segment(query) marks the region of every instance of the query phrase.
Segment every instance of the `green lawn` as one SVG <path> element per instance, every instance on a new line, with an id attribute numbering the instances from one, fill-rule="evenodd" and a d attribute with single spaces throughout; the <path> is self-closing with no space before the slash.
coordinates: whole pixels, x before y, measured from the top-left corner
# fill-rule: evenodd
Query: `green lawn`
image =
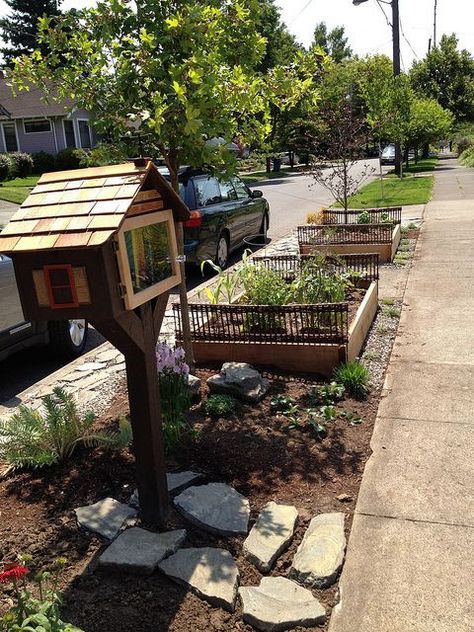
<path id="1" fill-rule="evenodd" d="M 0 200 L 4 200 L 21 204 L 28 196 L 31 190 L 36 184 L 40 176 L 36 175 L 23 178 L 18 178 L 0 183 Z"/>
<path id="2" fill-rule="evenodd" d="M 409 161 L 409 165 L 408 170 L 405 163 L 403 165 L 403 177 L 412 177 L 417 174 L 431 172 L 435 169 L 438 162 L 438 157 L 432 157 L 427 159 L 420 159 L 416 165 L 414 161 Z M 392 178 L 396 178 L 398 177 L 392 169 L 385 177 Z"/>
<path id="3" fill-rule="evenodd" d="M 432 175 L 424 177 L 409 178 L 401 180 L 397 178 L 384 179 L 383 184 L 384 196 L 381 195 L 381 185 L 380 180 L 376 180 L 361 188 L 359 192 L 352 197 L 349 202 L 349 208 L 369 208 L 376 207 L 397 206 L 415 204 L 426 204 L 431 198 L 434 179 Z"/>

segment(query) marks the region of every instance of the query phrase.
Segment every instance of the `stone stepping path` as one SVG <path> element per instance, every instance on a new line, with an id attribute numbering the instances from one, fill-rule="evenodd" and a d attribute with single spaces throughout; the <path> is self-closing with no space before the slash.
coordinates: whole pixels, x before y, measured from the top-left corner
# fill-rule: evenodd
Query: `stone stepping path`
<path id="1" fill-rule="evenodd" d="M 298 512 L 294 506 L 276 504 L 273 500 L 265 505 L 243 546 L 245 556 L 262 572 L 269 572 L 279 555 L 286 549 L 291 542 L 298 517 Z"/>
<path id="2" fill-rule="evenodd" d="M 191 522 L 207 531 L 221 535 L 232 536 L 242 534 L 247 534 L 250 514 L 249 501 L 230 486 L 220 483 L 211 483 L 206 485 L 190 487 L 174 499 L 174 503 L 180 512 Z"/>
<path id="3" fill-rule="evenodd" d="M 277 632 L 291 629 L 297 626 L 310 627 L 323 623 L 325 619 L 325 608 L 313 596 L 311 592 L 288 579 L 281 577 L 264 577 L 258 587 L 240 587 L 239 593 L 243 606 L 243 618 L 245 622 L 264 632 Z"/>
<path id="4" fill-rule="evenodd" d="M 176 552 L 183 543 L 186 537 L 186 533 L 184 529 L 161 533 L 154 533 L 138 527 L 133 527 L 122 532 L 108 547 L 99 558 L 97 567 L 145 575 L 149 575 L 154 572 L 158 565 L 163 559 Z"/>
<path id="5" fill-rule="evenodd" d="M 346 540 L 344 532 L 344 513 L 328 513 L 319 515 L 313 518 L 296 553 L 289 573 L 290 577 L 295 579 L 302 584 L 317 588 L 324 588 L 333 584 L 343 563 L 346 544 Z"/>
<path id="6" fill-rule="evenodd" d="M 234 611 L 238 585 L 239 573 L 235 562 L 230 553 L 222 549 L 210 548 L 190 548 L 180 550 L 160 563 L 157 567 L 169 577 L 175 581 L 188 586 L 201 597 L 213 605 L 221 607 L 230 612 Z"/>
<path id="7" fill-rule="evenodd" d="M 176 494 L 185 489 L 192 484 L 204 478 L 203 474 L 191 471 L 185 471 L 181 472 L 173 472 L 167 473 L 167 483 L 169 494 Z M 135 490 L 130 498 L 129 503 L 132 507 L 139 508 L 138 494 L 138 490 Z"/>
<path id="8" fill-rule="evenodd" d="M 121 503 L 111 498 L 106 498 L 91 505 L 79 507 L 75 509 L 76 518 L 79 525 L 84 528 L 100 535 L 105 538 L 110 540 L 116 537 L 126 523 L 137 515 L 137 511 L 129 506 Z"/>

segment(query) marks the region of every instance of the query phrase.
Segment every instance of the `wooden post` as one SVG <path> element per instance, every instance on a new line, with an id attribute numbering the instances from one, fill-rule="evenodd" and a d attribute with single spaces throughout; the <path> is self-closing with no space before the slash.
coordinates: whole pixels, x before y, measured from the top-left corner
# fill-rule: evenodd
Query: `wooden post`
<path id="1" fill-rule="evenodd" d="M 133 311 L 118 319 L 93 323 L 96 329 L 111 341 L 125 356 L 131 421 L 133 433 L 133 445 L 136 464 L 136 474 L 140 507 L 142 518 L 145 523 L 160 525 L 164 523 L 168 514 L 169 502 L 166 475 L 166 468 L 162 428 L 162 421 L 156 360 L 156 343 L 166 308 L 169 292 L 145 304 Z"/>

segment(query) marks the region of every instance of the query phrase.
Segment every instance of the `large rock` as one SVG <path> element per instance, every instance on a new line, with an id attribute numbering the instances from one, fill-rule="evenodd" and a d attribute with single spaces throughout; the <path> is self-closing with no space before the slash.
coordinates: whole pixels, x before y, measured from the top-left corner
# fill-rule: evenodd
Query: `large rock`
<path id="1" fill-rule="evenodd" d="M 252 366 L 246 363 L 231 362 L 223 364 L 220 374 L 209 377 L 207 383 L 211 393 L 224 394 L 229 394 L 245 402 L 252 403 L 259 402 L 265 395 L 269 386 L 268 381 L 263 378 Z"/>
<path id="2" fill-rule="evenodd" d="M 325 609 L 313 596 L 311 592 L 292 581 L 281 577 L 264 577 L 258 587 L 240 587 L 239 593 L 243 606 L 243 618 L 245 622 L 264 632 L 277 632 L 287 630 L 297 626 L 310 627 L 323 623 L 325 619 Z"/>
<path id="3" fill-rule="evenodd" d="M 289 575 L 301 583 L 312 587 L 323 588 L 331 585 L 336 580 L 338 572 L 343 563 L 346 544 L 346 540 L 344 532 L 344 513 L 329 513 L 319 515 L 313 518 L 295 555 Z"/>
<path id="4" fill-rule="evenodd" d="M 173 496 L 192 484 L 203 478 L 203 474 L 191 471 L 184 471 L 182 472 L 175 472 L 167 473 L 167 480 L 168 492 Z M 132 507 L 139 508 L 138 490 L 134 490 L 134 491 L 130 498 L 129 503 Z"/>
<path id="5" fill-rule="evenodd" d="M 136 509 L 130 507 L 111 498 L 106 498 L 91 505 L 80 507 L 74 510 L 76 515 L 77 520 L 80 526 L 90 531 L 97 533 L 107 539 L 113 539 L 120 531 L 127 521 L 135 517 L 137 513 Z"/>
<path id="6" fill-rule="evenodd" d="M 188 520 L 207 531 L 221 535 L 231 535 L 247 534 L 250 511 L 248 500 L 232 488 L 222 483 L 211 483 L 206 485 L 190 487 L 174 499 L 175 505 Z"/>
<path id="7" fill-rule="evenodd" d="M 298 512 L 294 506 L 280 505 L 272 501 L 265 505 L 243 546 L 245 556 L 263 572 L 268 572 L 282 551 L 286 549 L 291 541 L 298 516 Z"/>
<path id="8" fill-rule="evenodd" d="M 194 398 L 198 398 L 200 394 L 201 382 L 201 380 L 197 377 L 191 374 L 188 374 L 187 383 L 189 392 L 191 397 Z"/>
<path id="9" fill-rule="evenodd" d="M 98 560 L 98 566 L 110 569 L 145 575 L 150 575 L 164 558 L 177 551 L 186 538 L 186 533 L 184 529 L 161 533 L 154 533 L 138 527 L 134 527 L 124 531 L 111 543 Z"/>
<path id="10" fill-rule="evenodd" d="M 191 587 L 198 595 L 212 604 L 233 612 L 237 593 L 239 574 L 237 567 L 230 553 L 222 549 L 208 548 L 191 548 L 189 549 L 182 549 L 159 564 L 159 569 L 173 580 Z"/>

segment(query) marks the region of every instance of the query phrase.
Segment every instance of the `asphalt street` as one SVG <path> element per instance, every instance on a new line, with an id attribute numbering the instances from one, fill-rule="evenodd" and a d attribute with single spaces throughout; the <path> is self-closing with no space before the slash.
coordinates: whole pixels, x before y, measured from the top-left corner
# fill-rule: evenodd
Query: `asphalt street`
<path id="1" fill-rule="evenodd" d="M 264 196 L 269 200 L 271 214 L 269 236 L 274 241 L 291 232 L 297 225 L 306 221 L 306 214 L 311 211 L 317 211 L 323 206 L 334 202 L 331 194 L 320 185 L 316 185 L 310 176 L 298 174 L 261 182 L 252 187 L 263 191 Z M 46 349 L 31 349 L 13 356 L 0 363 L 0 403 L 4 403 L 61 367 L 64 363 L 49 356 Z M 188 288 L 193 289 L 204 281 L 199 269 L 189 270 L 187 281 Z M 87 350 L 94 348 L 103 342 L 103 337 L 91 328 L 89 335 Z M 0 202 L 0 216 L 4 223 L 14 210 L 15 206 Z M 375 169 L 379 162 L 375 159 L 360 162 L 353 167 L 355 174 L 359 173 L 368 164 Z M 231 264 L 236 263 L 242 255 L 243 248 L 232 255 Z"/>

